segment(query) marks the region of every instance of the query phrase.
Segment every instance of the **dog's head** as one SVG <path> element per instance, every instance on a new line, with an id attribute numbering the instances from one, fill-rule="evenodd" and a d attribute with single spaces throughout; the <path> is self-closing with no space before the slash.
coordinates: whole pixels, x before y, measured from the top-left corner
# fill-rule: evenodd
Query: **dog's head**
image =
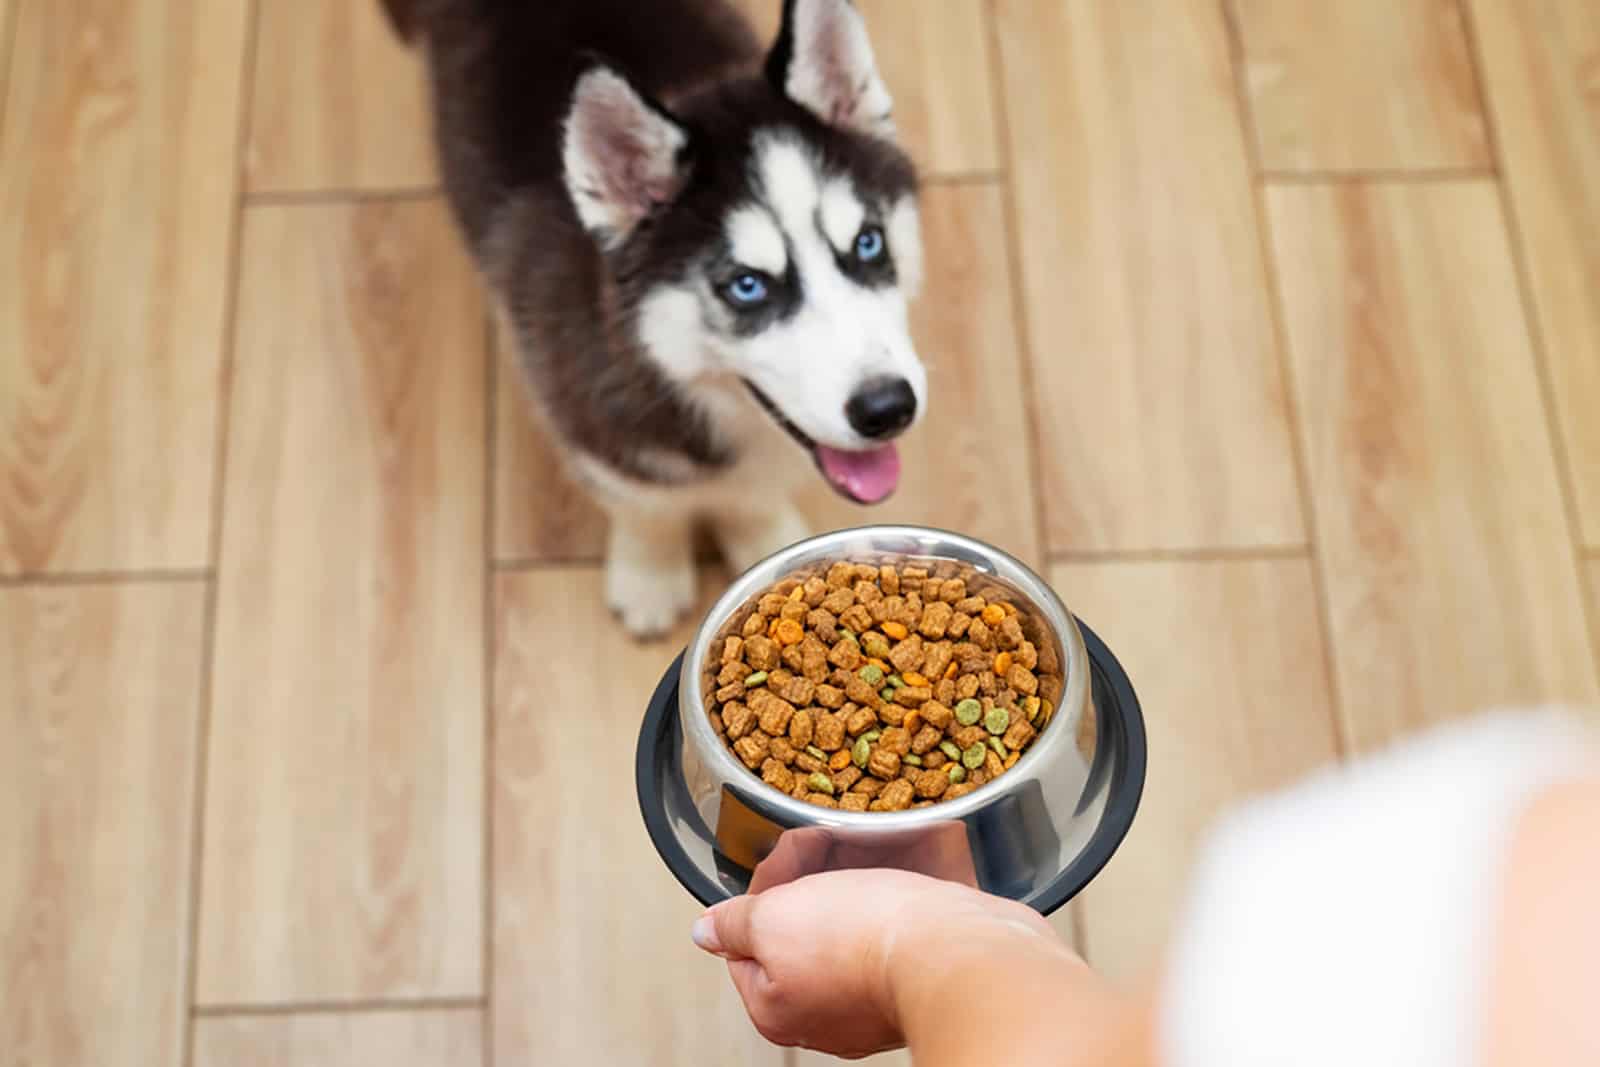
<path id="1" fill-rule="evenodd" d="M 810 453 L 833 488 L 868 504 L 887 498 L 899 479 L 899 460 L 893 441 L 916 421 L 926 405 L 927 376 L 908 331 L 907 302 L 919 286 L 922 269 L 915 168 L 895 143 L 890 97 L 877 69 L 863 20 L 850 0 L 787 0 L 782 31 L 761 75 L 730 77 L 668 102 L 654 101 L 618 73 L 600 64 L 585 72 L 576 85 L 564 141 L 565 182 L 581 221 L 602 249 L 623 308 L 642 347 L 677 381 L 738 378 L 773 419 Z"/>

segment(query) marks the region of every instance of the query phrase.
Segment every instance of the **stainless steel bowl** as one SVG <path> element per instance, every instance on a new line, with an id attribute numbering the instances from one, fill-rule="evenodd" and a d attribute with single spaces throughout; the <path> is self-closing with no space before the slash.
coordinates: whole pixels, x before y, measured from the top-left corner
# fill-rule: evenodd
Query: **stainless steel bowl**
<path id="1" fill-rule="evenodd" d="M 1106 861 L 1129 827 L 1143 786 L 1145 734 L 1136 699 L 1119 665 L 1035 572 L 992 546 L 953 533 L 910 526 L 875 526 L 828 534 L 796 544 L 761 563 L 737 579 L 707 614 L 689 647 L 659 686 L 646 718 L 638 753 L 640 802 L 652 839 L 680 881 L 705 903 L 827 870 L 893 866 L 958 881 L 1026 902 L 1047 913 L 1079 890 Z M 1061 666 L 1062 692 L 1054 717 L 1011 770 L 959 800 L 898 813 L 858 813 L 814 807 L 767 786 L 734 756 L 712 729 L 701 675 L 725 629 L 774 584 L 798 572 L 838 560 L 868 563 L 925 561 L 967 568 L 1006 591 L 1042 657 Z"/>

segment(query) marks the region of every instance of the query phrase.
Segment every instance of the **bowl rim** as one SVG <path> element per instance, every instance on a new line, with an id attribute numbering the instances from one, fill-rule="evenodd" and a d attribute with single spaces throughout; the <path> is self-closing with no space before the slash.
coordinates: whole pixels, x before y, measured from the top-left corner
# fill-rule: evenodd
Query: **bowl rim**
<path id="1" fill-rule="evenodd" d="M 1024 771 L 1045 763 L 1062 744 L 1076 744 L 1077 723 L 1090 708 L 1090 659 L 1075 617 L 1048 582 L 1029 566 L 995 545 L 941 528 L 910 524 L 874 524 L 836 530 L 799 541 L 757 563 L 734 580 L 705 614 L 684 653 L 679 675 L 679 727 L 685 745 L 694 745 L 702 758 L 714 766 L 723 780 L 748 783 L 759 789 L 762 801 L 800 825 L 887 831 L 915 829 L 936 822 L 959 820 L 980 811 L 1005 794 L 1008 782 L 1028 779 Z M 803 803 L 764 782 L 747 768 L 711 728 L 700 682 L 700 668 L 722 623 L 762 586 L 774 584 L 802 558 L 827 557 L 827 549 L 837 546 L 837 559 L 849 558 L 850 548 L 863 540 L 912 540 L 957 549 L 964 557 L 931 550 L 925 553 L 897 552 L 905 556 L 972 564 L 1027 596 L 1044 615 L 1064 655 L 1064 690 L 1052 725 L 1072 725 L 1067 729 L 1045 729 L 1007 774 L 954 801 L 942 801 L 920 810 L 857 813 Z M 866 549 L 891 553 L 891 549 Z"/>

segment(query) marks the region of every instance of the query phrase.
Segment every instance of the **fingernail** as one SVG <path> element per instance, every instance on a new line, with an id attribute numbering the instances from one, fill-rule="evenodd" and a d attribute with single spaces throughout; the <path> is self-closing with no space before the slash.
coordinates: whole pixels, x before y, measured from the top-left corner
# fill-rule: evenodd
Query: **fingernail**
<path id="1" fill-rule="evenodd" d="M 694 922 L 691 932 L 691 937 L 698 948 L 715 955 L 721 955 L 722 949 L 711 914 L 707 912 Z"/>

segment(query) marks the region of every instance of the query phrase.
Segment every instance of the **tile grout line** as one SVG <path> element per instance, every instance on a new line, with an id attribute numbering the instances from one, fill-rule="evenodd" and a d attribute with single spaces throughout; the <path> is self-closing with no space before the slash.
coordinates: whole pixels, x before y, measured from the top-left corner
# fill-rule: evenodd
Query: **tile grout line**
<path id="1" fill-rule="evenodd" d="M 1294 545 L 1265 545 L 1254 547 L 1203 549 L 1164 549 L 1113 551 L 1060 551 L 1048 553 L 1047 558 L 1051 564 L 1068 565 L 1171 563 L 1206 563 L 1308 560 L 1313 557 L 1313 549 L 1307 544 Z"/>
<path id="2" fill-rule="evenodd" d="M 198 995 L 206 799 L 215 693 L 215 669 L 224 496 L 237 336 L 237 319 L 242 271 L 244 218 L 245 168 L 254 103 L 254 76 L 259 43 L 260 0 L 246 0 L 246 20 L 235 131 L 233 206 L 229 239 L 219 373 L 208 547 L 209 579 L 206 585 L 199 704 L 197 719 L 192 797 L 188 929 L 181 1064 L 194 1067 L 194 1010 Z"/>
<path id="3" fill-rule="evenodd" d="M 483 1011 L 487 1005 L 484 997 L 440 997 L 395 1000 L 317 1001 L 250 1004 L 246 1003 L 202 1005 L 194 1007 L 189 1014 L 192 1019 L 263 1018 L 349 1014 L 378 1014 Z"/>
<path id="4" fill-rule="evenodd" d="M 1334 754 L 1341 762 L 1348 757 L 1350 745 L 1337 664 L 1330 596 L 1317 534 L 1317 512 L 1304 421 L 1299 407 L 1298 390 L 1286 320 L 1285 305 L 1266 187 L 1259 177 L 1264 174 L 1258 125 L 1248 87 L 1247 62 L 1243 33 L 1232 0 L 1217 0 L 1225 30 L 1236 99 L 1236 111 L 1254 180 L 1249 190 L 1255 215 L 1261 277 L 1265 292 L 1275 357 L 1279 370 L 1302 522 L 1306 540 L 1305 551 L 1316 602 L 1324 669 L 1329 700 Z"/>
<path id="5" fill-rule="evenodd" d="M 1004 180 L 1001 184 L 1007 253 L 1006 262 L 1011 292 L 1011 318 L 1019 355 L 1022 385 L 1029 402 L 1025 406 L 1028 456 L 1036 554 L 1040 560 L 1049 563 L 1051 547 L 1051 526 L 1043 494 L 1038 489 L 1043 479 L 1044 449 L 1039 417 L 1034 341 L 1028 317 L 1017 187 L 1017 170 L 1007 86 L 1003 76 L 1004 52 L 997 0 L 984 0 L 985 37 L 996 140 L 996 150 Z M 1085 960 L 1089 959 L 1088 937 L 1082 907 L 1075 901 L 1069 903 L 1066 917 L 1074 947 Z"/>
<path id="6" fill-rule="evenodd" d="M 15 575 L 0 575 L 0 588 L 19 588 L 97 585 L 130 585 L 176 583 L 196 583 L 210 580 L 215 573 L 211 567 L 196 568 L 135 570 L 23 573 Z"/>
<path id="7" fill-rule="evenodd" d="M 1456 0 L 1471 59 L 1475 87 L 1483 116 L 1490 155 L 1498 175 L 1496 190 L 1517 284 L 1520 305 L 1543 410 L 1545 427 L 1556 469 L 1576 577 L 1594 665 L 1600 678 L 1600 604 L 1587 586 L 1584 564 L 1587 554 L 1572 467 L 1562 429 L 1546 339 L 1533 292 L 1533 280 L 1520 219 L 1511 190 L 1496 114 L 1491 102 L 1481 38 L 1471 0 Z"/>
<path id="8" fill-rule="evenodd" d="M 493 1005 L 495 940 L 494 841 L 495 754 L 496 750 L 495 689 L 498 617 L 496 602 L 497 572 L 495 563 L 497 507 L 496 502 L 498 463 L 497 433 L 498 423 L 499 354 L 493 305 L 485 307 L 483 348 L 485 383 L 483 550 L 482 713 L 483 886 L 481 948 L 481 988 L 484 1004 L 480 1022 L 480 1061 L 484 1067 L 494 1067 L 494 1032 Z"/>
<path id="9" fill-rule="evenodd" d="M 1258 182 L 1271 185 L 1351 185 L 1389 183 L 1396 184 L 1445 184 L 1478 181 L 1494 181 L 1498 176 L 1494 168 L 1475 168 L 1391 169 L 1380 168 L 1342 171 L 1292 171 L 1257 169 Z"/>

